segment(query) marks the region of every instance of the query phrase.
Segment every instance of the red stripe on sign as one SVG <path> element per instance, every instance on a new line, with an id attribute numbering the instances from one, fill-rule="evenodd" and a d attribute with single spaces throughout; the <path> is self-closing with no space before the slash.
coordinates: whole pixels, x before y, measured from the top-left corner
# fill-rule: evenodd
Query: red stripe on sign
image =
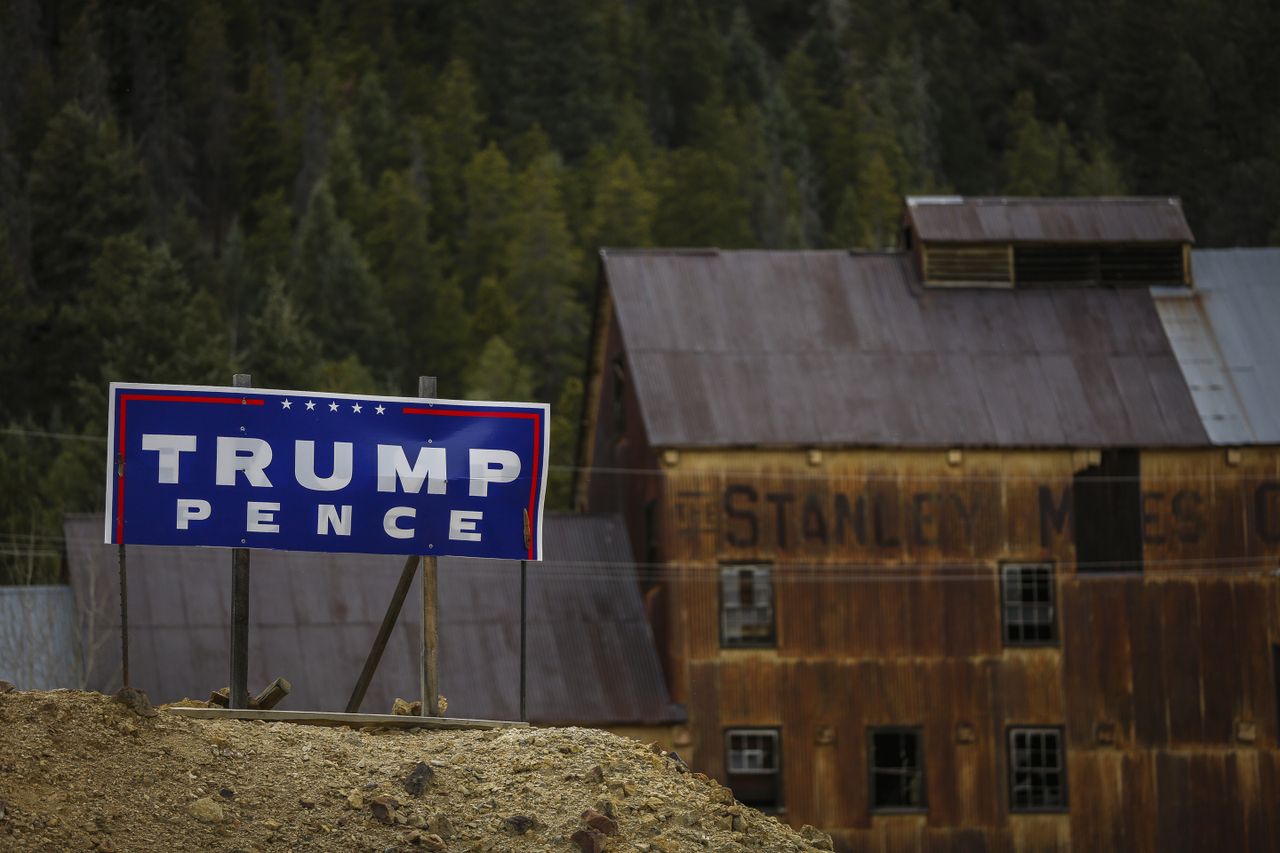
<path id="1" fill-rule="evenodd" d="M 116 520 L 115 544 L 122 543 L 123 537 L 124 481 L 126 437 L 125 433 L 127 403 L 132 400 L 147 401 L 251 405 L 264 406 L 264 399 L 258 398 L 211 397 L 183 395 L 141 394 L 122 394 L 119 399 L 120 403 L 117 473 Z"/>
<path id="2" fill-rule="evenodd" d="M 534 432 L 533 457 L 533 468 L 537 472 L 540 456 L 540 434 L 541 412 L 483 411 L 459 410 L 413 407 L 406 407 L 401 411 L 405 414 L 418 415 L 432 415 L 462 417 L 491 417 L 533 420 Z M 531 477 L 530 497 L 528 506 L 531 528 L 529 544 L 527 551 L 528 559 L 534 559 L 536 531 L 532 528 L 533 522 L 537 517 L 536 504 L 538 477 Z"/>

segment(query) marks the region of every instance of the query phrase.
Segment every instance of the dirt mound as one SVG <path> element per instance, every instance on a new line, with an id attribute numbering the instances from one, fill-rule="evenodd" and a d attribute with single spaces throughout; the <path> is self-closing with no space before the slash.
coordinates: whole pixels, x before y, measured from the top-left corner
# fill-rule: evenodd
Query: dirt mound
<path id="1" fill-rule="evenodd" d="M 150 707 L 94 693 L 55 691 L 0 693 L 0 848 L 20 850 L 271 850 L 604 851 L 804 851 L 830 848 L 829 838 L 806 827 L 804 835 L 735 801 L 727 789 L 639 742 L 583 728 L 470 731 L 370 731 L 276 723 L 193 720 L 169 714 L 143 715 Z"/>

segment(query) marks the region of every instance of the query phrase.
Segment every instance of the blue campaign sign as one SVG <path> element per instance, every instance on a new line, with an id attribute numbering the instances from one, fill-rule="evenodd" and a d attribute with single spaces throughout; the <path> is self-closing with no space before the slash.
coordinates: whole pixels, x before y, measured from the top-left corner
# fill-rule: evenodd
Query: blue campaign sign
<path id="1" fill-rule="evenodd" d="M 544 404 L 436 400 L 244 388 L 111 383 L 105 541 L 110 543 L 264 548 L 309 551 L 412 554 L 539 560 L 549 440 L 549 407 Z"/>

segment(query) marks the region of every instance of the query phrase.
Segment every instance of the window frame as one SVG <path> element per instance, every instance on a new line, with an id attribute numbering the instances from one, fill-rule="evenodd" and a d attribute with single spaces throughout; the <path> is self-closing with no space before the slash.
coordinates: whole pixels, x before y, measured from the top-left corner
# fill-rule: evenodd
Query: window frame
<path id="1" fill-rule="evenodd" d="M 754 805 L 753 807 L 767 814 L 785 814 L 785 792 L 783 774 L 782 731 L 780 726 L 738 726 L 723 728 L 723 737 L 725 781 L 732 790 L 734 777 L 747 776 L 767 776 L 773 778 L 773 805 Z M 731 757 L 733 753 L 732 743 L 734 735 L 752 737 L 766 736 L 772 740 L 773 769 L 749 769 L 733 770 Z M 739 800 L 743 798 L 736 793 Z"/>
<path id="2" fill-rule="evenodd" d="M 929 801 L 927 787 L 928 782 L 926 773 L 923 726 L 867 726 L 868 801 L 870 815 L 888 815 L 899 814 L 910 815 L 927 813 Z M 875 755 L 875 737 L 882 734 L 887 735 L 913 735 L 916 739 L 917 765 L 914 772 L 919 778 L 920 804 L 915 806 L 881 806 L 876 804 L 876 780 L 878 772 L 894 773 L 898 772 L 891 769 L 880 771 L 876 764 Z"/>
<path id="3" fill-rule="evenodd" d="M 1021 724 L 1007 726 L 1005 739 L 1006 789 L 1008 812 L 1013 814 L 1069 813 L 1069 802 L 1067 755 L 1065 728 L 1061 725 L 1046 725 Z M 1059 775 L 1060 802 L 1050 805 L 1019 806 L 1015 804 L 1015 737 L 1021 733 L 1053 734 L 1057 740 L 1057 753 L 1059 766 L 1056 771 Z M 1054 772 L 1038 768 L 1028 772 Z"/>
<path id="4" fill-rule="evenodd" d="M 776 649 L 778 645 L 776 590 L 774 582 L 774 564 L 766 562 L 719 563 L 717 577 L 717 594 L 719 637 L 719 644 L 721 649 Z M 727 630 L 726 617 L 725 581 L 727 573 L 732 572 L 740 574 L 743 569 L 765 570 L 769 588 L 769 605 L 768 640 L 740 639 L 730 640 Z M 743 609 L 740 602 L 737 609 Z"/>
<path id="5" fill-rule="evenodd" d="M 1060 645 L 1060 635 L 1058 627 L 1058 604 L 1057 571 L 1054 561 L 1038 560 L 1007 560 L 999 562 L 999 572 L 1002 646 L 1015 648 L 1056 647 Z M 1008 572 L 1018 569 L 1046 569 L 1048 573 L 1048 582 L 1050 617 L 1048 622 L 1050 633 L 1049 639 L 1025 639 L 1013 640 L 1010 636 L 1011 623 L 1009 619 L 1011 607 L 1028 606 L 1028 602 L 1012 602 L 1007 598 L 1008 586 Z M 1018 627 L 1023 628 L 1044 623 L 1018 622 Z M 1041 602 L 1031 602 L 1029 606 L 1038 606 Z"/>

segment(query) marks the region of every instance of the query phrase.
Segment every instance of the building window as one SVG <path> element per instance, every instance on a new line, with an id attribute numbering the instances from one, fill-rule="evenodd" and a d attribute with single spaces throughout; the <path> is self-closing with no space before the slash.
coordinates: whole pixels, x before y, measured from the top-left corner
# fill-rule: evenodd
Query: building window
<path id="1" fill-rule="evenodd" d="M 925 793 L 921 729 L 884 728 L 870 730 L 872 811 L 919 811 L 925 809 Z"/>
<path id="2" fill-rule="evenodd" d="M 728 786 L 732 789 L 735 797 L 744 804 L 763 810 L 778 810 L 782 805 L 780 746 L 779 732 L 775 729 L 731 729 L 726 731 L 726 761 Z"/>
<path id="3" fill-rule="evenodd" d="M 1012 728 L 1009 733 L 1010 809 L 1014 811 L 1062 810 L 1066 807 L 1066 776 L 1062 742 L 1062 730 L 1058 728 Z"/>
<path id="4" fill-rule="evenodd" d="M 774 603 L 771 567 L 766 565 L 737 565 L 721 567 L 720 584 L 721 641 L 724 647 L 773 647 L 776 643 L 774 621 Z"/>
<path id="5" fill-rule="evenodd" d="M 1129 449 L 1101 450 L 1099 464 L 1087 467 L 1073 477 L 1073 519 L 1078 573 L 1109 572 L 1141 572 L 1143 556 L 1142 529 L 1142 505 L 1140 489 L 1140 460 L 1138 451 Z"/>
<path id="6" fill-rule="evenodd" d="M 1001 566 L 1004 636 L 1006 645 L 1036 645 L 1053 643 L 1056 639 L 1055 588 L 1052 565 L 1048 564 L 1006 564 Z"/>

